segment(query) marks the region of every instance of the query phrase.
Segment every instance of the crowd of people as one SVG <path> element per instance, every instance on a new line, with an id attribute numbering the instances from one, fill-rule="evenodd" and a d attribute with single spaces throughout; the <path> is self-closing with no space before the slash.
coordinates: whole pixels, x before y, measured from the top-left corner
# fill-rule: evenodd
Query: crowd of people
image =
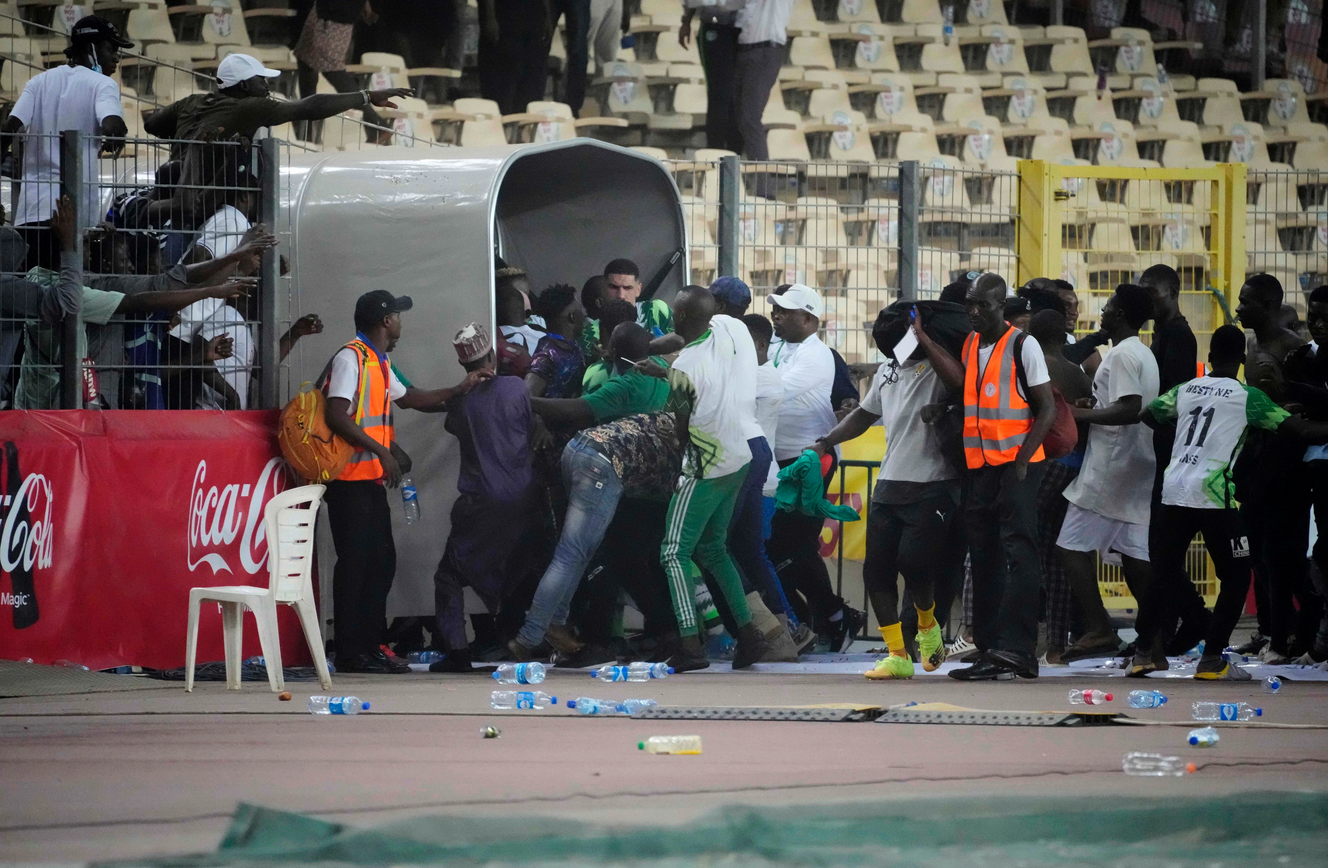
<path id="1" fill-rule="evenodd" d="M 484 659 L 549 660 L 577 667 L 640 655 L 684 671 L 706 667 L 721 650 L 710 634 L 728 633 L 734 667 L 795 659 L 810 648 L 840 651 L 862 632 L 866 618 L 835 594 L 818 546 L 826 517 L 858 518 L 826 500 L 840 445 L 881 423 L 888 444 L 868 513 L 864 583 L 886 650 L 867 678 L 906 679 L 957 656 L 969 664 L 949 672 L 960 680 L 1009 680 L 1089 657 L 1122 657 L 1135 677 L 1170 667 L 1168 657 L 1204 644 L 1196 678 L 1240 680 L 1250 674 L 1224 656 L 1254 575 L 1261 627 L 1241 649 L 1271 663 L 1328 659 L 1321 572 L 1308 556 L 1308 523 L 1328 432 L 1328 378 L 1311 344 L 1279 325 L 1283 294 L 1273 277 L 1254 274 L 1242 289 L 1238 312 L 1251 337 L 1229 324 L 1212 334 L 1207 370 L 1198 364 L 1196 338 L 1179 309 L 1180 277 L 1167 265 L 1154 266 L 1106 300 L 1099 332 L 1076 342 L 1077 296 L 1067 283 L 1039 278 L 1012 292 L 998 274 L 969 272 L 933 301 L 912 303 L 907 327 L 876 335 L 884 359 L 862 396 L 836 397 L 838 357 L 817 336 L 825 304 L 816 288 L 784 285 L 768 297 L 772 319 L 750 313 L 751 289 L 733 276 L 680 290 L 670 305 L 642 296 L 637 265 L 617 258 L 582 286 L 552 285 L 534 294 L 522 268 L 496 262 L 497 333 L 471 322 L 453 340 L 467 377 L 455 387 L 430 391 L 403 385 L 389 359 L 412 301 L 377 290 L 359 299 L 355 339 L 337 354 L 326 383 L 328 425 L 360 451 L 327 494 L 338 558 L 334 578 L 336 660 L 345 671 L 404 672 L 407 667 L 388 646 L 384 613 L 395 561 L 385 487 L 400 479 L 404 454 L 393 438 L 392 407 L 445 412 L 444 428 L 459 441 L 460 471 L 449 539 L 434 577 L 436 610 L 428 644 L 445 655 L 431 670 L 466 673 Z M 1098 559 L 1118 565 L 1139 606 L 1136 642 L 1123 644 L 1102 602 L 1097 581 Z M 1222 585 L 1211 614 L 1187 573 L 1187 552 L 1200 532 Z M 1328 337 L 1328 287 L 1311 299 L 1310 333 Z M 468 586 L 489 610 L 467 629 L 463 593 Z M 624 639 L 623 612 L 627 603 L 642 615 L 642 634 Z M 949 614 L 960 596 L 965 614 L 954 623 Z M 1139 334 L 1152 321 L 1151 347 Z"/>

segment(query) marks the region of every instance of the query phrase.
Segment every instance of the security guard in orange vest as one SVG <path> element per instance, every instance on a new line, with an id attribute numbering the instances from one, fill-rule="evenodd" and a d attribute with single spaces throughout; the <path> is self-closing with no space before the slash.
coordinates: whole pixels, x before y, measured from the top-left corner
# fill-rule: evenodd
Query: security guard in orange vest
<path id="1" fill-rule="evenodd" d="M 356 338 L 340 349 L 331 361 L 323 386 L 327 399 L 325 418 L 329 429 L 358 450 L 342 473 L 328 485 L 325 497 L 337 558 L 333 579 L 336 667 L 342 672 L 402 673 L 409 668 L 391 662 L 380 649 L 386 627 L 386 600 L 394 578 L 396 557 L 385 486 L 397 487 L 403 472 L 391 450 L 394 442 L 393 407 L 433 412 L 444 410 L 448 401 L 493 375 L 487 371 L 473 371 L 456 387 L 425 391 L 403 383 L 388 358 L 402 334 L 401 314 L 411 309 L 413 300 L 378 290 L 360 296 L 355 311 Z"/>
<path id="2" fill-rule="evenodd" d="M 963 443 L 967 467 L 964 489 L 964 511 L 973 577 L 974 638 L 981 655 L 975 665 L 949 673 L 959 680 L 1002 680 L 1038 677 L 1038 664 L 1035 653 L 1041 571 L 1037 541 L 1036 501 L 1042 474 L 1042 442 L 1054 421 L 1055 409 L 1047 368 L 1040 346 L 1004 321 L 1007 285 L 997 274 L 983 273 L 971 284 L 964 301 L 974 331 L 965 343 L 962 360 L 955 360 L 915 322 L 914 331 L 942 379 L 953 389 L 962 390 L 964 410 Z"/>

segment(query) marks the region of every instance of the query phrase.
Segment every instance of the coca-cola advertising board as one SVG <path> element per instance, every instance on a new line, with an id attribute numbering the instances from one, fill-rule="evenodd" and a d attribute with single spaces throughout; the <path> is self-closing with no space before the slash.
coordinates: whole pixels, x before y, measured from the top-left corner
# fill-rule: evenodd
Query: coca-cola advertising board
<path id="1" fill-rule="evenodd" d="M 37 664 L 68 660 L 97 669 L 129 664 L 164 669 L 184 665 L 189 589 L 202 586 L 267 585 L 268 572 L 263 510 L 270 497 L 293 483 L 275 440 L 276 412 L 140 411 L 0 412 L 0 659 L 32 658 Z M 216 603 L 202 604 L 197 658 L 200 662 L 224 659 L 221 620 Z M 296 614 L 284 605 L 278 609 L 283 661 L 297 665 L 310 660 Z M 260 654 L 252 616 L 246 616 L 243 654 Z"/>

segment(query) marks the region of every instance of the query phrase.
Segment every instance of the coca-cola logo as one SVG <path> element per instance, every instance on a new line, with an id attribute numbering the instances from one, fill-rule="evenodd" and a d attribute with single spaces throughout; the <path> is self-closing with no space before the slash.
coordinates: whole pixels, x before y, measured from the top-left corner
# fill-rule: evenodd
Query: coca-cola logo
<path id="1" fill-rule="evenodd" d="M 283 462 L 281 458 L 272 458 L 267 463 L 255 484 L 208 485 L 206 460 L 199 460 L 191 488 L 189 508 L 188 568 L 193 572 L 206 563 L 215 575 L 220 572 L 236 573 L 227 558 L 233 555 L 235 542 L 239 539 L 239 565 L 246 574 L 255 575 L 264 568 L 267 558 L 267 548 L 263 519 L 267 502 L 284 488 Z"/>
<path id="2" fill-rule="evenodd" d="M 53 494 L 51 482 L 42 474 L 34 473 L 24 477 L 16 493 L 3 497 L 4 520 L 0 536 L 0 570 L 12 574 L 18 571 L 29 573 L 35 568 L 45 569 L 51 567 L 53 547 Z M 21 605 L 11 600 L 10 605 Z"/>

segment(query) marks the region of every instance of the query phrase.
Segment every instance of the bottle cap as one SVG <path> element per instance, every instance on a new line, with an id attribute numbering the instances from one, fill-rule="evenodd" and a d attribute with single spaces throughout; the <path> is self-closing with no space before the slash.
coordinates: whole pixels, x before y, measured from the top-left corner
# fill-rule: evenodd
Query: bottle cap
<path id="1" fill-rule="evenodd" d="M 566 702 L 565 707 L 570 708 L 568 709 L 573 709 L 577 707 L 577 700 L 570 700 Z"/>
<path id="2" fill-rule="evenodd" d="M 1193 746 L 1198 744 L 1199 740 L 1197 736 L 1191 735 L 1188 739 L 1189 744 Z"/>
<path id="3" fill-rule="evenodd" d="M 1160 704 L 1165 704 L 1168 700 L 1167 696 L 1166 695 L 1158 694 L 1160 698 Z"/>
<path id="4" fill-rule="evenodd" d="M 639 742 L 638 745 L 638 750 L 644 750 L 645 745 L 644 742 Z"/>
<path id="5" fill-rule="evenodd" d="M 1254 710 L 1255 716 L 1262 716 L 1263 710 L 1262 708 L 1257 708 Z"/>
<path id="6" fill-rule="evenodd" d="M 552 696 L 554 697 L 550 697 L 550 704 L 557 704 L 557 696 Z"/>
<path id="7" fill-rule="evenodd" d="M 598 670 L 590 672 L 591 676 L 591 677 L 596 678 L 598 677 Z"/>
<path id="8" fill-rule="evenodd" d="M 1186 769 L 1187 773 L 1192 774 L 1197 771 L 1197 767 L 1195 763 L 1191 762 L 1187 764 Z"/>
<path id="9" fill-rule="evenodd" d="M 370 706 L 370 702 L 366 702 L 362 703 L 362 710 L 369 710 Z"/>
<path id="10" fill-rule="evenodd" d="M 1113 701 L 1114 695 L 1110 693 L 1106 693 L 1108 694 L 1105 694 L 1105 701 L 1109 701 L 1107 702 Z"/>
<path id="11" fill-rule="evenodd" d="M 499 681 L 501 680 L 501 679 L 497 670 L 495 670 L 492 674 L 493 679 Z"/>
<path id="12" fill-rule="evenodd" d="M 673 674 L 676 672 L 675 671 L 674 667 L 669 666 L 667 669 L 668 674 Z"/>

